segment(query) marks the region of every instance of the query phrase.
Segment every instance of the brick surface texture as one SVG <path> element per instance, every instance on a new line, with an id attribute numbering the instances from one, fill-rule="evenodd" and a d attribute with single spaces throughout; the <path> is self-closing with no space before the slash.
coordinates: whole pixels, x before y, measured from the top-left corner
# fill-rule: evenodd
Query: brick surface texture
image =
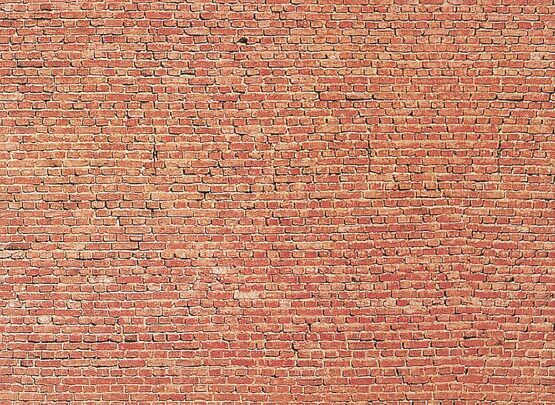
<path id="1" fill-rule="evenodd" d="M 207 0 L 0 0 L 0 404 L 303 404 L 555 404 L 555 3 L 551 0 Z"/>

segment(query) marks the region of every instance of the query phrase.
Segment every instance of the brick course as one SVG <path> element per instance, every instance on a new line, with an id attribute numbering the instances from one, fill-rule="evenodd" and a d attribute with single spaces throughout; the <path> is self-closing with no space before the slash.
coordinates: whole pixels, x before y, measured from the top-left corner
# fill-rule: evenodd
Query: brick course
<path id="1" fill-rule="evenodd" d="M 352 0 L 82 1 L 0 0 L 0 404 L 79 404 L 324 403 L 347 404 L 555 404 L 555 4 L 550 0 L 408 0 L 386 1 Z"/>

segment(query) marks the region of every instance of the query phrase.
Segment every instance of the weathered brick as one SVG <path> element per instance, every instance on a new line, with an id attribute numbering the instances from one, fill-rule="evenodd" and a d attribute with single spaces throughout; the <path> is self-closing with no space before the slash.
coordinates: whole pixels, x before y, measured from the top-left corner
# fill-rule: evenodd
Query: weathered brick
<path id="1" fill-rule="evenodd" d="M 5 404 L 301 403 L 373 404 L 549 404 L 553 402 L 555 189 L 554 93 L 555 7 L 551 0 L 479 1 L 283 1 L 187 2 L 179 1 L 39 2 L 16 0 L 0 4 L 0 403 Z"/>

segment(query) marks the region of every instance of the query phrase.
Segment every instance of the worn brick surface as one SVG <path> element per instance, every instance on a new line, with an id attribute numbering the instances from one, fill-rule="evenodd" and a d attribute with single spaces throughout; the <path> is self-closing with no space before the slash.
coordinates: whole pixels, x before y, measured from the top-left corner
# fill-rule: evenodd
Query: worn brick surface
<path id="1" fill-rule="evenodd" d="M 353 0 L 81 1 L 0 0 L 0 404 L 376 403 L 425 404 L 555 404 L 555 6 L 552 0 Z"/>

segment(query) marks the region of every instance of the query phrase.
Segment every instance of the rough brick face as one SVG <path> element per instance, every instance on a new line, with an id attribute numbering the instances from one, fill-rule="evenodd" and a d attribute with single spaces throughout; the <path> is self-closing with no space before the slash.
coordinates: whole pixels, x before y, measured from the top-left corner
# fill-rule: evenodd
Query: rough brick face
<path id="1" fill-rule="evenodd" d="M 226 403 L 555 404 L 555 6 L 552 0 L 403 0 L 378 2 L 366 0 L 218 0 L 214 2 L 123 0 L 92 1 L 0 0 L 0 404 L 177 404 Z"/>

